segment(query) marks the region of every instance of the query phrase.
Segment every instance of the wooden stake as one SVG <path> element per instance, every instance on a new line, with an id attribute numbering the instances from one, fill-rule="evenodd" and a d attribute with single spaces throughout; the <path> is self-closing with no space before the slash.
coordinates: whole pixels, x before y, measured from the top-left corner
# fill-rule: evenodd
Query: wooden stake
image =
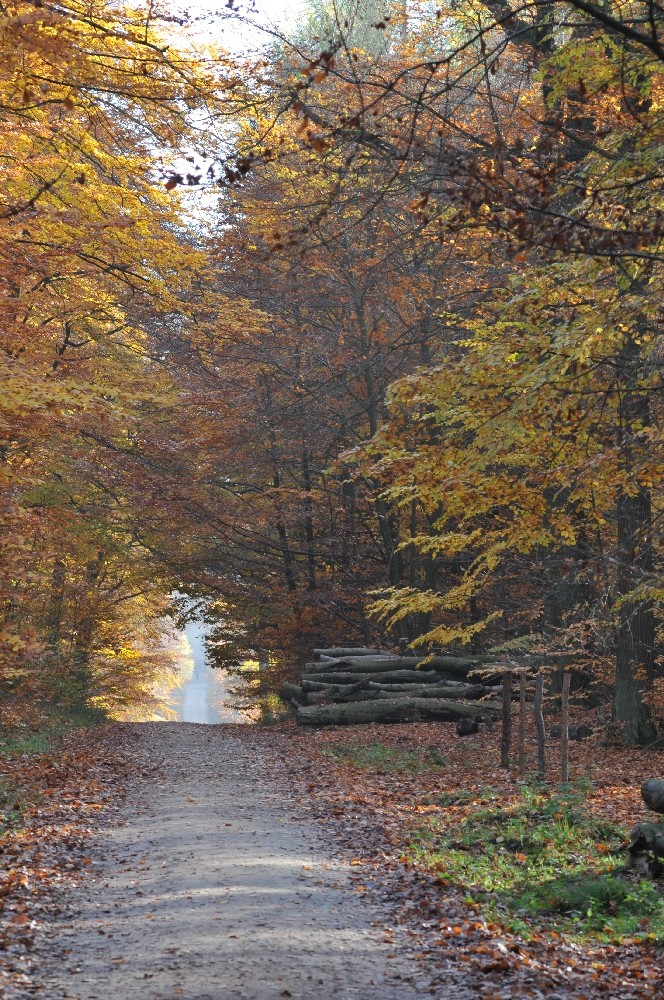
<path id="1" fill-rule="evenodd" d="M 537 735 L 538 751 L 538 768 L 539 776 L 543 781 L 546 777 L 545 733 L 543 715 L 543 694 L 544 678 L 542 673 L 538 673 L 536 677 L 534 712 Z"/>
<path id="2" fill-rule="evenodd" d="M 526 704 L 526 682 L 525 671 L 521 670 L 519 674 L 519 773 L 523 775 L 525 768 L 525 726 Z"/>
<path id="3" fill-rule="evenodd" d="M 563 784 L 567 784 L 569 779 L 569 703 L 570 681 L 571 675 L 566 670 L 563 675 L 561 706 L 561 779 Z"/>
<path id="4" fill-rule="evenodd" d="M 502 768 L 509 768 L 510 761 L 509 759 L 511 743 L 512 727 L 512 686 L 513 676 L 512 671 L 504 671 L 503 676 L 502 699 L 502 727 L 501 750 L 501 758 L 500 763 Z"/>

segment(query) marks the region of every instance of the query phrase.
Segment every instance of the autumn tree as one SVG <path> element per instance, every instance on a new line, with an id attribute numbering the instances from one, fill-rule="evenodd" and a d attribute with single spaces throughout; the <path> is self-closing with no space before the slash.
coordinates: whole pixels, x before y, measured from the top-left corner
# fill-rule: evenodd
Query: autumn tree
<path id="1" fill-rule="evenodd" d="M 164 614 L 176 571 L 155 559 L 136 533 L 142 514 L 140 480 L 159 426 L 178 408 L 178 389 L 155 350 L 149 329 L 158 319 L 182 330 L 197 323 L 197 310 L 205 297 L 206 254 L 197 245 L 172 179 L 184 157 L 196 152 L 201 122 L 213 109 L 218 82 L 233 65 L 177 51 L 166 38 L 169 19 L 148 8 L 82 4 L 49 5 L 21 2 L 5 5 L 0 32 L 3 101 L 0 120 L 3 165 L 0 338 L 3 391 L 0 413 L 3 549 L 0 571 L 2 614 L 0 661 L 7 688 L 53 693 L 58 676 L 73 691 L 112 706 L 120 689 L 147 690 L 139 676 L 147 654 L 137 658 L 131 685 L 126 667 L 147 618 Z"/>
<path id="2" fill-rule="evenodd" d="M 278 128 L 294 117 L 293 132 L 317 160 L 318 197 L 300 199 L 292 225 L 277 229 L 270 252 L 293 246 L 308 254 L 313 231 L 324 226 L 327 243 L 343 237 L 354 250 L 368 218 L 401 217 L 401 243 L 420 261 L 434 290 L 442 262 L 450 269 L 422 371 L 395 383 L 389 420 L 363 451 L 362 481 L 387 485 L 373 503 L 387 505 L 394 522 L 414 511 L 411 537 L 397 534 L 391 567 L 414 551 L 437 566 L 435 587 L 408 586 L 399 577 L 377 608 L 395 628 L 416 617 L 423 642 L 476 641 L 507 605 L 515 619 L 514 636 L 544 629 L 549 641 L 589 654 L 597 662 L 612 650 L 616 656 L 614 713 L 630 741 L 647 741 L 654 733 L 643 696 L 653 682 L 658 553 L 659 500 L 653 491 L 659 472 L 658 360 L 655 331 L 661 262 L 661 182 L 656 164 L 661 125 L 660 11 L 651 3 L 626 4 L 609 12 L 585 3 L 539 3 L 515 9 L 499 2 L 432 10 L 410 4 L 407 28 L 376 57 L 340 34 L 332 49 L 296 48 L 271 81 L 282 100 L 271 102 L 261 90 L 263 120 L 240 141 L 241 162 L 273 172 L 292 155 Z M 373 200 L 358 208 L 368 173 Z M 288 181 L 302 186 L 306 171 L 301 164 Z"/>

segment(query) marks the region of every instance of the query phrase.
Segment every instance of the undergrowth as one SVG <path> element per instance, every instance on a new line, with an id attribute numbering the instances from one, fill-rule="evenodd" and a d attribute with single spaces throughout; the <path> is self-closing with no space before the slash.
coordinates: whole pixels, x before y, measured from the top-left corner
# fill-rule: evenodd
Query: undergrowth
<path id="1" fill-rule="evenodd" d="M 456 793 L 453 801 L 441 801 L 440 805 L 458 805 L 459 820 L 433 815 L 417 827 L 410 846 L 409 860 L 438 872 L 442 882 L 462 888 L 469 902 L 477 903 L 489 915 L 513 931 L 529 938 L 539 929 L 553 930 L 567 937 L 612 942 L 633 938 L 664 944 L 664 886 L 649 879 L 638 879 L 627 870 L 624 854 L 616 853 L 625 839 L 625 831 L 610 822 L 593 816 L 586 807 L 584 786 L 578 784 L 566 791 L 557 791 L 540 786 L 524 787 L 517 800 L 503 806 L 497 796 L 488 790 L 468 799 Z"/>
<path id="2" fill-rule="evenodd" d="M 78 705 L 65 708 L 47 707 L 40 707 L 38 711 L 33 711 L 27 718 L 19 717 L 9 720 L 5 717 L 0 728 L 0 756 L 30 755 L 47 752 L 57 748 L 67 734 L 76 728 L 89 728 L 104 723 L 107 718 L 106 713 L 99 709 Z"/>
<path id="3" fill-rule="evenodd" d="M 269 725 L 280 722 L 289 716 L 290 711 L 287 705 L 277 694 L 271 692 L 260 697 L 257 701 L 257 706 L 259 710 L 259 717 L 258 721 L 259 725 Z"/>
<path id="4" fill-rule="evenodd" d="M 366 745 L 352 743 L 341 745 L 330 745 L 321 751 L 325 755 L 330 756 L 357 767 L 382 773 L 398 772 L 421 773 L 432 769 L 446 766 L 447 760 L 435 750 L 423 751 L 408 750 L 391 747 L 379 742 Z"/>
<path id="5" fill-rule="evenodd" d="M 57 750 L 68 733 L 77 728 L 87 728 L 100 724 L 106 720 L 106 714 L 100 710 L 81 705 L 64 707 L 33 705 L 31 713 L 25 717 L 3 717 L 0 733 L 0 771 L 5 760 L 4 774 L 0 773 L 0 837 L 21 827 L 26 807 L 36 801 L 30 782 L 22 778 L 29 773 L 29 758 L 41 754 L 47 754 Z M 25 766 L 20 758 L 26 759 Z"/>

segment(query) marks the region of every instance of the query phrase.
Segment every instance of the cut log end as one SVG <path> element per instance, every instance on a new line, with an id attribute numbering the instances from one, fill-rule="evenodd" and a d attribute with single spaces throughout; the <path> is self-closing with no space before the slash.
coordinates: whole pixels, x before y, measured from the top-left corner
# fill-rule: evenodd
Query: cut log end
<path id="1" fill-rule="evenodd" d="M 664 814 L 664 779 L 652 779 L 645 780 L 641 788 L 641 792 L 642 798 L 648 808 L 657 813 Z"/>

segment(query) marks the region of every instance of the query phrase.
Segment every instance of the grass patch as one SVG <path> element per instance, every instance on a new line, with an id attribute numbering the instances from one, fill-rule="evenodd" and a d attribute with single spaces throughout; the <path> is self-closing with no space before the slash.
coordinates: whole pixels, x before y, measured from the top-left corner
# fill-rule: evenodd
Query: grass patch
<path id="1" fill-rule="evenodd" d="M 563 793 L 539 787 L 525 788 L 517 800 L 502 807 L 497 801 L 469 806 L 457 823 L 445 828 L 445 819 L 429 818 L 426 825 L 419 827 L 411 845 L 411 855 L 418 863 L 436 870 L 442 879 L 463 889 L 467 897 L 511 930 L 528 937 L 534 930 L 547 928 L 571 938 L 614 942 L 629 938 L 664 943 L 664 896 L 661 884 L 629 874 L 623 856 L 614 852 L 625 839 L 625 831 L 609 822 L 592 816 L 586 808 L 584 788 L 577 786 Z M 465 808 L 458 794 L 455 802 Z"/>
<path id="2" fill-rule="evenodd" d="M 352 743 L 344 745 L 331 745 L 325 748 L 322 753 L 359 768 L 382 773 L 406 772 L 416 774 L 447 766 L 448 761 L 435 749 L 426 752 L 401 749 L 388 746 L 379 741 L 368 745 Z"/>
<path id="3" fill-rule="evenodd" d="M 6 764 L 4 778 L 0 778 L 0 836 L 21 828 L 26 807 L 38 801 L 37 794 L 30 784 L 30 757 L 56 751 L 67 734 L 76 728 L 88 728 L 105 722 L 107 717 L 103 711 L 85 706 L 77 706 L 60 709 L 50 706 L 34 712 L 30 721 L 16 721 L 9 725 L 5 723 L 0 740 L 0 768 L 4 757 Z M 25 762 L 14 758 L 28 758 Z"/>
<path id="4" fill-rule="evenodd" d="M 0 837 L 9 831 L 20 827 L 24 805 L 21 797 L 17 790 L 2 782 L 0 785 Z"/>
<path id="5" fill-rule="evenodd" d="M 46 733 L 40 732 L 38 733 L 28 734 L 22 735 L 17 733 L 0 738 L 0 756 L 4 756 L 29 755 L 43 753 L 50 749 L 52 745 L 52 738 Z"/>

